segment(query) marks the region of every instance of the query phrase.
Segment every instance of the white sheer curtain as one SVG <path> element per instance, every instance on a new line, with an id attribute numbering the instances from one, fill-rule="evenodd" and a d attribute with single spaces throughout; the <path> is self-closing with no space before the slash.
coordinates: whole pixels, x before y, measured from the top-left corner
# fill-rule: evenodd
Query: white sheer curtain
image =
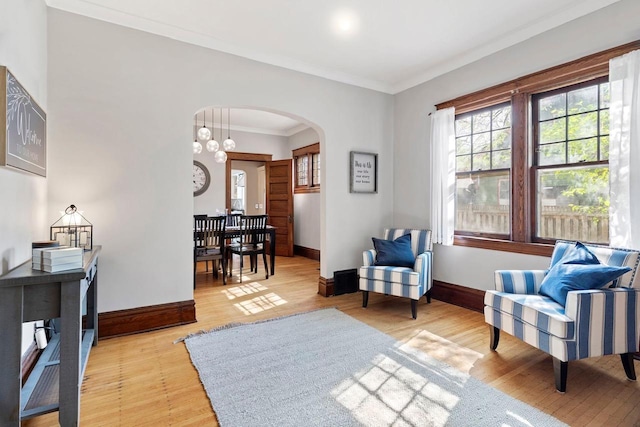
<path id="1" fill-rule="evenodd" d="M 455 132 L 454 124 L 455 118 L 454 107 L 435 111 L 431 116 L 431 135 L 430 139 L 431 147 L 431 227 L 434 244 L 453 245 L 455 205 Z"/>
<path id="2" fill-rule="evenodd" d="M 610 109 L 610 152 L 609 156 L 610 192 L 610 244 L 615 247 L 623 247 L 640 249 L 640 49 L 619 57 L 611 59 L 609 65 L 609 75 L 611 96 Z"/>

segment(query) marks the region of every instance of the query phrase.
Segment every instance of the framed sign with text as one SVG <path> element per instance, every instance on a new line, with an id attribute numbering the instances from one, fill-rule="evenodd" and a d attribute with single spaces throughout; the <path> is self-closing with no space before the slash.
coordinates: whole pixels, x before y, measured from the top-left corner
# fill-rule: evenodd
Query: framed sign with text
<path id="1" fill-rule="evenodd" d="M 377 193 L 377 154 L 373 153 L 358 152 L 352 151 L 350 154 L 350 193 Z"/>
<path id="2" fill-rule="evenodd" d="M 0 122 L 2 126 L 0 133 L 0 166 L 10 166 L 46 177 L 46 114 L 7 68 L 0 65 Z"/>

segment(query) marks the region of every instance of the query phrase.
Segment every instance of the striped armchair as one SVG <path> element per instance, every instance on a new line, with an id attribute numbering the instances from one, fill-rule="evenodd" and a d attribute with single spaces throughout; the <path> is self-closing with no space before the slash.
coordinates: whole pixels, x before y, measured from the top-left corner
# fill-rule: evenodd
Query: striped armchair
<path id="1" fill-rule="evenodd" d="M 384 230 L 384 239 L 393 240 L 407 234 L 411 234 L 411 245 L 415 260 L 414 268 L 385 266 L 375 266 L 376 250 L 368 250 L 363 252 L 363 265 L 359 271 L 359 287 L 363 292 L 363 307 L 367 307 L 369 291 L 411 299 L 411 310 L 413 319 L 417 318 L 417 302 L 425 293 L 428 304 L 431 300 L 432 276 L 432 242 L 430 230 L 407 229 L 397 229 L 393 228 Z"/>
<path id="2" fill-rule="evenodd" d="M 627 378 L 636 380 L 633 358 L 633 353 L 638 351 L 640 339 L 640 287 L 635 281 L 640 252 L 636 250 L 620 249 L 596 245 L 585 245 L 598 259 L 600 263 L 615 266 L 627 266 L 632 269 L 612 282 L 610 287 L 592 290 L 568 291 L 565 307 L 549 298 L 539 294 L 540 286 L 548 270 L 522 271 L 495 271 L 495 290 L 486 291 L 484 312 L 485 320 L 490 326 L 490 349 L 495 350 L 498 344 L 500 329 L 551 355 L 553 359 L 556 389 L 563 394 L 566 390 L 568 361 L 613 354 L 620 354 Z M 557 241 L 551 259 L 551 268 L 560 260 L 565 251 L 576 242 Z"/>

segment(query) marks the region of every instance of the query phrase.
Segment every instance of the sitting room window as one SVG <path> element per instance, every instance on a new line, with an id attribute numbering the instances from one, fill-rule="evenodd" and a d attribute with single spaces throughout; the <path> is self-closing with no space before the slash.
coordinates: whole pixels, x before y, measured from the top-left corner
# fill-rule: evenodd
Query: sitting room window
<path id="1" fill-rule="evenodd" d="M 320 142 L 314 144 L 296 149 L 292 151 L 292 156 L 294 160 L 294 165 L 295 169 L 294 176 L 295 178 L 294 193 L 302 193 L 319 192 L 321 180 L 320 159 Z"/>
<path id="2" fill-rule="evenodd" d="M 454 107 L 456 112 L 455 121 L 456 151 L 455 226 L 454 244 L 459 245 L 548 256 L 556 239 L 565 239 L 604 244 L 609 243 L 609 85 L 608 80 L 609 60 L 638 48 L 640 42 L 633 42 L 439 104 L 438 109 Z"/>
<path id="3" fill-rule="evenodd" d="M 540 241 L 560 239 L 577 240 L 598 243 L 609 243 L 609 170 L 608 166 L 609 128 L 609 83 L 606 77 L 594 81 L 533 95 L 532 104 L 534 138 L 535 212 L 535 240 Z"/>
<path id="4" fill-rule="evenodd" d="M 510 205 L 509 187 L 511 160 L 511 105 L 508 103 L 456 116 L 455 124 L 456 140 L 456 193 L 455 204 L 456 208 L 455 229 L 461 234 L 475 233 L 483 235 L 507 238 L 510 232 L 510 223 L 509 219 Z"/>

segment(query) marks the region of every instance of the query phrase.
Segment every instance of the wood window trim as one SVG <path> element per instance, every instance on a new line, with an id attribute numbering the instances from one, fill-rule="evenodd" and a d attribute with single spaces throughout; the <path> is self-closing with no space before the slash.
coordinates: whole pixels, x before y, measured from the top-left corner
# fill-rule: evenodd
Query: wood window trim
<path id="1" fill-rule="evenodd" d="M 609 75 L 609 60 L 640 48 L 640 40 L 632 42 L 515 79 L 501 84 L 437 104 L 438 110 L 455 106 L 457 115 L 462 114 L 505 102 L 512 102 L 512 170 L 513 176 L 511 190 L 512 203 L 511 214 L 511 233 L 510 240 L 502 240 L 476 236 L 455 235 L 453 245 L 541 256 L 550 256 L 553 250 L 553 244 L 531 242 L 531 221 L 526 219 L 531 215 L 531 174 L 533 170 L 529 168 L 531 157 L 529 143 L 529 128 L 528 121 L 530 97 L 535 93 L 548 91 Z"/>
<path id="2" fill-rule="evenodd" d="M 456 114 L 460 114 L 503 102 L 509 101 L 512 95 L 521 92 L 532 93 L 551 90 L 560 87 L 585 81 L 604 76 L 608 74 L 609 60 L 640 48 L 640 40 L 600 52 L 563 64 L 537 72 L 485 89 L 437 104 L 436 109 L 442 109 L 450 107 L 456 107 Z"/>
<path id="3" fill-rule="evenodd" d="M 320 154 L 320 143 L 318 142 L 293 150 L 292 151 L 292 157 L 294 160 L 295 175 L 294 188 L 294 194 L 316 193 L 320 192 L 321 184 L 315 185 L 312 184 L 313 180 L 313 154 Z M 297 180 L 298 173 L 297 168 L 297 157 L 308 156 L 307 165 L 307 185 L 298 185 Z"/>

